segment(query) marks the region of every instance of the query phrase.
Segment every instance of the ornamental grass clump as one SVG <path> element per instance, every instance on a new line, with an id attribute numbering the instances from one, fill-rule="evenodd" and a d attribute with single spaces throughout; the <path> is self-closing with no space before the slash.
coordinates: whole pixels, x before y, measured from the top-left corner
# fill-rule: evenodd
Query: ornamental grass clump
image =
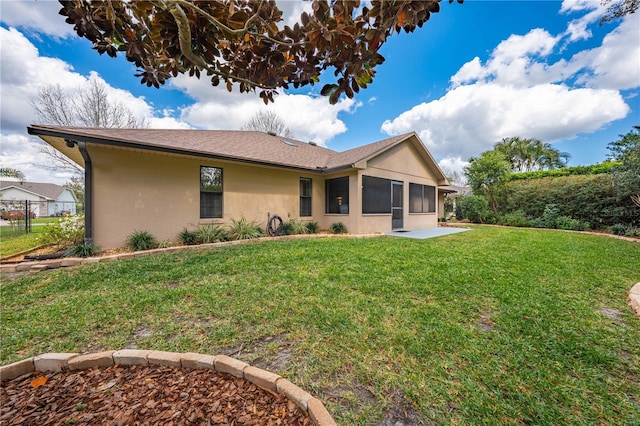
<path id="1" fill-rule="evenodd" d="M 143 230 L 136 230 L 127 237 L 126 244 L 127 246 L 135 251 L 139 251 L 152 249 L 157 247 L 158 244 L 155 238 L 149 231 Z"/>
<path id="2" fill-rule="evenodd" d="M 222 226 L 214 224 L 204 224 L 198 226 L 194 233 L 196 240 L 196 244 L 206 244 L 220 242 L 228 240 L 228 233 Z"/>
<path id="3" fill-rule="evenodd" d="M 287 222 L 283 224 L 283 230 L 285 235 L 290 235 L 305 234 L 310 233 L 306 223 L 296 219 L 292 219 Z"/>
<path id="4" fill-rule="evenodd" d="M 243 216 L 240 220 L 232 219 L 231 223 L 229 226 L 229 239 L 234 240 L 238 240 L 258 238 L 263 236 L 264 234 L 260 226 L 254 221 L 249 221 L 245 218 Z"/>

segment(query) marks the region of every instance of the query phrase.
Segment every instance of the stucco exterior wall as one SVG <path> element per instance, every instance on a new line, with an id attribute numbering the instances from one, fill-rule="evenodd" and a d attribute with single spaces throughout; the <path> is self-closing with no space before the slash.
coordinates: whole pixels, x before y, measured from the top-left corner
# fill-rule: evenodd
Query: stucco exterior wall
<path id="1" fill-rule="evenodd" d="M 362 208 L 362 176 L 369 176 L 389 179 L 403 183 L 403 217 L 405 229 L 414 229 L 437 226 L 438 209 L 433 213 L 409 213 L 409 183 L 413 183 L 437 187 L 437 179 L 434 173 L 421 158 L 417 150 L 413 145 L 406 143 L 395 147 L 368 161 L 365 169 L 358 171 L 358 208 L 359 224 L 357 228 L 359 233 L 388 232 L 392 230 L 392 219 L 391 214 L 361 214 Z"/>
<path id="2" fill-rule="evenodd" d="M 404 228 L 411 229 L 437 226 L 438 206 L 435 213 L 409 213 L 409 182 L 437 187 L 437 176 L 412 143 L 400 144 L 352 169 L 326 174 L 180 155 L 98 145 L 88 143 L 88 149 L 93 165 L 93 236 L 95 245 L 104 248 L 125 246 L 126 237 L 136 230 L 148 230 L 159 241 L 166 240 L 177 241 L 179 233 L 186 227 L 192 229 L 203 223 L 229 224 L 234 219 L 244 217 L 265 227 L 270 213 L 280 215 L 283 220 L 296 219 L 317 221 L 322 229 L 328 229 L 332 223 L 342 222 L 352 234 L 387 232 L 392 229 L 391 214 L 362 214 L 362 176 L 372 176 L 403 182 Z M 200 219 L 200 169 L 201 165 L 222 168 L 223 190 L 223 217 L 219 219 Z M 349 175 L 349 214 L 326 214 L 325 209 L 325 180 Z M 312 217 L 300 217 L 300 181 L 302 177 L 312 179 Z"/>
<path id="3" fill-rule="evenodd" d="M 94 243 L 103 248 L 119 247 L 125 245 L 126 237 L 135 230 L 148 230 L 160 241 L 167 239 L 175 242 L 181 230 L 186 227 L 192 229 L 199 224 L 210 223 L 225 224 L 242 217 L 256 221 L 265 228 L 268 218 L 268 213 L 280 215 L 285 221 L 291 218 L 299 218 L 299 177 L 312 177 L 312 211 L 314 217 L 303 217 L 302 220 L 311 220 L 319 213 L 324 213 L 324 179 L 316 175 L 303 173 L 293 170 L 285 170 L 199 158 L 103 147 L 93 145 L 88 148 L 93 162 L 94 184 L 93 192 Z M 200 219 L 200 166 L 220 167 L 223 171 L 223 219 Z"/>

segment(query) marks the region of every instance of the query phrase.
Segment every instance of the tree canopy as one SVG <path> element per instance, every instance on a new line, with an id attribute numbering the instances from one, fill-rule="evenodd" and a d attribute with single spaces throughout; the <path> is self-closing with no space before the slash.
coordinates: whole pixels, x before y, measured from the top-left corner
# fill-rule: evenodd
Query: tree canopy
<path id="1" fill-rule="evenodd" d="M 385 60 L 378 50 L 393 33 L 412 32 L 426 22 L 432 14 L 440 10 L 439 0 L 404 0 L 392 1 L 372 0 L 370 6 L 360 7 L 360 0 L 312 0 L 312 13 L 303 12 L 298 22 L 291 27 L 278 25 L 282 20 L 282 13 L 274 0 L 218 0 L 198 2 L 183 0 L 164 0 L 100 2 L 84 0 L 60 1 L 63 7 L 60 11 L 79 36 L 89 39 L 98 53 L 115 57 L 118 52 L 124 52 L 128 61 L 135 63 L 142 84 L 158 87 L 179 74 L 199 77 L 205 74 L 213 86 L 223 83 L 230 92 L 236 84 L 241 93 L 260 90 L 259 94 L 265 103 L 271 102 L 278 89 L 296 88 L 317 83 L 323 70 L 332 69 L 337 80 L 324 86 L 320 93 L 329 97 L 330 104 L 336 103 L 343 93 L 350 98 L 373 81 L 377 67 Z"/>
<path id="2" fill-rule="evenodd" d="M 537 139 L 528 139 L 517 137 L 506 138 L 494 145 L 494 150 L 501 153 L 511 164 L 514 172 L 527 172 L 539 170 L 561 168 L 566 166 L 567 162 L 572 156 L 565 152 L 561 152 L 553 147 L 548 143 L 544 143 Z"/>

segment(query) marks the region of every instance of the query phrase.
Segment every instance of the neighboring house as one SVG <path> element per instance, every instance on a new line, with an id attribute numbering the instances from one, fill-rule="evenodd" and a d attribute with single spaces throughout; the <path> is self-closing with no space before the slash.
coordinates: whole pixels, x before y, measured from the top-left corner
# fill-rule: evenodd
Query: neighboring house
<path id="1" fill-rule="evenodd" d="M 47 183 L 10 181 L 0 181 L 0 207 L 4 210 L 10 211 L 23 208 L 23 204 L 19 207 L 20 202 L 31 201 L 31 211 L 36 217 L 59 216 L 63 214 L 74 214 L 76 211 L 76 205 L 77 201 L 74 193 L 70 190 L 59 185 Z"/>
<path id="2" fill-rule="evenodd" d="M 359 234 L 438 226 L 438 186 L 449 184 L 443 172 L 415 133 L 404 134 L 343 152 L 337 152 L 317 145 L 255 131 L 232 131 L 87 128 L 31 125 L 27 132 L 40 138 L 85 168 L 85 204 L 86 238 L 102 248 L 110 248 L 124 245 L 127 236 L 135 230 L 148 230 L 159 240 L 177 240 L 180 230 L 207 223 L 227 223 L 242 216 L 266 226 L 269 215 L 279 215 L 285 220 L 294 219 L 318 222 L 321 228 L 328 229 L 332 223 L 342 222 L 350 233 Z"/>
<path id="3" fill-rule="evenodd" d="M 445 208 L 444 206 L 446 197 L 452 199 L 453 207 L 453 213 L 450 214 L 455 214 L 456 210 L 456 198 L 459 196 L 463 196 L 471 194 L 471 187 L 467 186 L 449 185 L 445 185 L 438 188 L 439 192 L 439 212 L 441 212 L 441 217 L 445 217 Z"/>

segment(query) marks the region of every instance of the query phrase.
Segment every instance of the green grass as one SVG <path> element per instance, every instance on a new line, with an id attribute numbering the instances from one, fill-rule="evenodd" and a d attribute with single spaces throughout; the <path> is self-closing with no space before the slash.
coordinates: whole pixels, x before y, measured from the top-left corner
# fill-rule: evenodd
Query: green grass
<path id="1" fill-rule="evenodd" d="M 640 244 L 584 234 L 525 229 L 478 227 L 469 232 L 428 240 L 383 237 L 367 239 L 323 239 L 272 241 L 201 251 L 187 251 L 98 264 L 22 277 L 2 284 L 1 335 L 3 364 L 43 352 L 94 351 L 132 346 L 162 350 L 228 354 L 279 373 L 321 398 L 339 424 L 376 424 L 389 415 L 406 412 L 415 424 L 478 424 L 631 425 L 640 418 L 640 322 L 626 305 L 627 290 L 640 279 Z"/>
<path id="2" fill-rule="evenodd" d="M 17 232 L 10 227 L 6 226 L 0 227 L 0 256 L 3 257 L 10 256 L 42 245 L 42 238 L 45 231 L 46 233 L 47 226 L 41 225 L 39 226 L 33 226 L 30 234 L 25 234 L 20 231 Z"/>

